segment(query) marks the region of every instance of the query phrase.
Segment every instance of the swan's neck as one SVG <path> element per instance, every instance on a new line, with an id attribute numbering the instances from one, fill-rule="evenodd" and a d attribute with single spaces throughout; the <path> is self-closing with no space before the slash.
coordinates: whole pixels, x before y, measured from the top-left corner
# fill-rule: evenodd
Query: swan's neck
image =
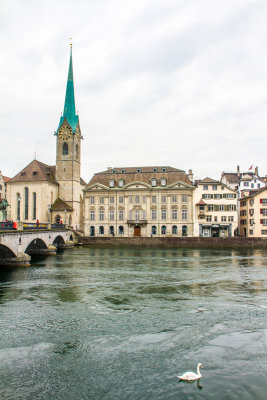
<path id="1" fill-rule="evenodd" d="M 197 368 L 197 375 L 201 377 L 200 369 L 200 365 L 198 365 Z"/>

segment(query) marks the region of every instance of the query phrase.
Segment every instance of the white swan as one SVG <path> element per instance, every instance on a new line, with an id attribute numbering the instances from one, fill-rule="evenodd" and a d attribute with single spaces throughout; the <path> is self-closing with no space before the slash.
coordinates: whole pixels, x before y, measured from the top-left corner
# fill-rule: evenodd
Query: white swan
<path id="1" fill-rule="evenodd" d="M 200 363 L 198 363 L 197 368 L 197 374 L 193 372 L 187 372 L 182 375 L 183 376 L 178 376 L 178 377 L 180 380 L 191 381 L 200 379 L 202 376 L 200 372 L 200 368 L 204 368 L 202 364 Z"/>

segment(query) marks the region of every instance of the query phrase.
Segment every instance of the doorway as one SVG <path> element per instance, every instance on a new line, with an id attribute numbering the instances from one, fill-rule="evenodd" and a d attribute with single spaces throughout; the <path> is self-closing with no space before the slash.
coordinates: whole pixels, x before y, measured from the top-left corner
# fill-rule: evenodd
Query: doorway
<path id="1" fill-rule="evenodd" d="M 139 226 L 135 226 L 134 229 L 134 236 L 141 236 L 141 227 Z"/>

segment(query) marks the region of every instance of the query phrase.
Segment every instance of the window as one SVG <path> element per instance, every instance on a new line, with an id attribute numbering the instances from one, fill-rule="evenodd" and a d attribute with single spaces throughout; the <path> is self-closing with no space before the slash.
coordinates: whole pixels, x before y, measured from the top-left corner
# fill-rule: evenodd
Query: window
<path id="1" fill-rule="evenodd" d="M 185 203 L 187 202 L 187 195 L 182 195 L 182 202 Z"/>
<path id="2" fill-rule="evenodd" d="M 219 210 L 222 211 L 224 211 L 224 205 L 219 204 L 221 205 L 219 205 Z"/>
<path id="3" fill-rule="evenodd" d="M 208 211 L 213 211 L 214 209 L 214 205 L 208 205 Z"/>
<path id="4" fill-rule="evenodd" d="M 214 199 L 220 199 L 221 198 L 220 194 L 214 194 Z"/>
<path id="5" fill-rule="evenodd" d="M 246 216 L 246 210 L 241 210 L 240 212 L 240 216 Z"/>
<path id="6" fill-rule="evenodd" d="M 139 196 L 135 196 L 135 203 L 140 203 L 140 197 Z"/>
<path id="7" fill-rule="evenodd" d="M 250 219 L 249 222 L 251 226 L 253 226 L 255 222 L 254 223 L 254 219 Z"/>
<path id="8" fill-rule="evenodd" d="M 208 190 L 208 185 L 204 185 L 203 188 L 203 190 Z"/>
<path id="9" fill-rule="evenodd" d="M 161 178 L 161 186 L 166 186 L 166 181 L 167 183 L 166 179 L 167 178 Z"/>
<path id="10" fill-rule="evenodd" d="M 138 210 L 136 210 L 135 215 L 135 219 L 136 221 L 140 221 L 140 211 Z"/>
<path id="11" fill-rule="evenodd" d="M 254 214 L 254 209 L 249 209 L 249 215 L 253 216 Z M 266 211 L 267 211 L 267 210 L 266 209 Z"/>
<path id="12" fill-rule="evenodd" d="M 167 231 L 166 226 L 162 226 L 161 229 L 161 234 L 165 235 L 166 233 L 166 229 Z"/>
<path id="13" fill-rule="evenodd" d="M 217 190 L 217 185 L 212 185 L 212 190 Z"/>
<path id="14" fill-rule="evenodd" d="M 182 220 L 187 220 L 188 216 L 187 218 L 187 211 L 188 210 L 184 209 L 182 211 Z"/>
<path id="15" fill-rule="evenodd" d="M 156 203 L 156 196 L 152 196 L 152 203 Z"/>
<path id="16" fill-rule="evenodd" d="M 94 226 L 90 226 L 90 236 L 95 236 L 95 227 Z"/>
<path id="17" fill-rule="evenodd" d="M 124 200 L 123 196 L 119 196 L 119 203 L 123 203 L 124 201 Z"/>
<path id="18" fill-rule="evenodd" d="M 258 182 L 257 187 L 258 188 L 260 188 L 260 184 Z"/>
<path id="19" fill-rule="evenodd" d="M 146 218 L 146 212 L 144 210 L 142 214 L 142 219 L 145 220 Z"/>
<path id="20" fill-rule="evenodd" d="M 250 235 L 253 235 L 253 229 L 250 229 L 249 232 Z"/>
<path id="21" fill-rule="evenodd" d="M 267 225 L 267 219 L 263 219 L 259 221 L 261 221 L 261 224 L 266 225 Z"/>
<path id="22" fill-rule="evenodd" d="M 213 221 L 212 220 L 212 216 L 211 215 L 207 215 L 206 217 L 206 221 L 209 222 Z"/>
<path id="23" fill-rule="evenodd" d="M 34 176 L 38 175 L 38 172 L 37 171 L 33 171 L 32 175 Z"/>
<path id="24" fill-rule="evenodd" d="M 205 209 L 205 206 L 201 205 L 200 207 L 199 205 L 199 210 L 202 211 L 206 210 Z"/>
<path id="25" fill-rule="evenodd" d="M 99 199 L 99 203 L 102 204 L 104 204 L 104 197 L 100 197 Z"/>
<path id="26" fill-rule="evenodd" d="M 225 198 L 235 198 L 235 194 L 231 193 L 227 193 L 226 195 L 225 193 Z"/>
<path id="27" fill-rule="evenodd" d="M 104 234 L 104 228 L 105 227 L 101 226 L 99 228 L 99 234 L 102 235 Z"/>
<path id="28" fill-rule="evenodd" d="M 227 217 L 225 216 L 221 216 L 221 222 L 226 222 L 227 221 Z"/>
<path id="29" fill-rule="evenodd" d="M 122 168 L 121 173 L 125 173 L 126 171 L 127 170 L 123 169 Z"/>
<path id="30" fill-rule="evenodd" d="M 187 236 L 187 226 L 182 226 L 182 236 Z"/>
<path id="31" fill-rule="evenodd" d="M 132 220 L 132 211 L 130 211 L 129 214 L 129 220 Z"/>
<path id="32" fill-rule="evenodd" d="M 111 204 L 114 204 L 114 197 L 110 197 L 110 199 L 109 200 Z"/>
<path id="33" fill-rule="evenodd" d="M 124 227 L 123 226 L 119 226 L 119 230 L 118 231 L 119 235 L 123 235 L 124 233 Z"/>
<path id="34" fill-rule="evenodd" d="M 63 155 L 68 155 L 68 146 L 66 142 L 64 142 L 63 145 Z"/>
<path id="35" fill-rule="evenodd" d="M 251 183 L 251 188 L 254 188 L 254 183 Z"/>
<path id="36" fill-rule="evenodd" d="M 119 210 L 119 219 L 120 221 L 124 220 L 124 211 L 123 210 Z"/>
<path id="37" fill-rule="evenodd" d="M 249 203 L 251 207 L 252 206 L 254 205 L 254 199 L 250 199 Z"/>
<path id="38" fill-rule="evenodd" d="M 36 218 L 36 194 L 34 191 L 33 196 L 33 220 L 37 219 Z"/>
<path id="39" fill-rule="evenodd" d="M 217 222 L 218 221 L 218 217 L 216 216 L 214 216 L 214 222 Z"/>
<path id="40" fill-rule="evenodd" d="M 178 226 L 174 225 L 172 227 L 172 234 L 175 235 L 177 234 L 177 227 Z"/>
<path id="41" fill-rule="evenodd" d="M 114 237 L 114 226 L 110 226 L 109 229 L 109 234 L 113 235 Z"/>
<path id="42" fill-rule="evenodd" d="M 262 205 L 267 205 L 267 199 L 260 199 L 260 203 L 264 204 Z"/>
<path id="43" fill-rule="evenodd" d="M 177 220 L 178 218 L 178 210 L 176 209 L 172 209 L 172 218 L 173 220 Z"/>
<path id="44" fill-rule="evenodd" d="M 151 212 L 151 218 L 152 220 L 156 220 L 157 218 L 157 210 L 156 209 L 152 209 Z"/>
<path id="45" fill-rule="evenodd" d="M 109 210 L 109 220 L 113 221 L 115 216 L 114 211 L 115 210 Z"/>
<path id="46" fill-rule="evenodd" d="M 123 187 L 124 183 L 124 180 L 123 179 L 119 179 L 118 184 L 119 187 Z"/>
<path id="47" fill-rule="evenodd" d="M 109 187 L 115 187 L 115 180 L 114 179 L 110 179 L 109 182 Z"/>
<path id="48" fill-rule="evenodd" d="M 166 196 L 164 195 L 165 196 L 161 196 L 161 201 L 162 203 L 166 203 Z"/>
<path id="49" fill-rule="evenodd" d="M 177 202 L 177 195 L 172 195 L 172 202 L 175 203 Z"/>
<path id="50" fill-rule="evenodd" d="M 103 221 L 104 219 L 104 210 L 100 210 L 99 213 L 99 220 Z"/>
<path id="51" fill-rule="evenodd" d="M 267 208 L 263 209 L 261 209 L 260 212 L 261 214 L 266 216 L 267 214 Z"/>
<path id="52" fill-rule="evenodd" d="M 139 167 L 136 172 L 139 173 L 143 172 L 142 171 Z"/>
<path id="53" fill-rule="evenodd" d="M 78 158 L 78 144 L 76 144 L 76 158 Z"/>
<path id="54" fill-rule="evenodd" d="M 90 220 L 95 220 L 95 212 L 96 211 L 92 210 L 90 212 Z"/>
<path id="55" fill-rule="evenodd" d="M 231 211 L 235 211 L 236 209 L 236 205 L 232 204 L 231 203 L 228 207 L 228 210 Z"/>
<path id="56" fill-rule="evenodd" d="M 249 182 L 243 182 L 243 186 L 245 187 L 249 187 Z"/>
<path id="57" fill-rule="evenodd" d="M 228 216 L 228 222 L 233 222 L 234 221 L 234 217 L 232 216 Z"/>
<path id="58" fill-rule="evenodd" d="M 153 168 L 153 172 L 157 172 L 157 168 Z"/>
<path id="59" fill-rule="evenodd" d="M 114 169 L 113 168 L 112 173 L 117 173 L 117 171 L 118 170 Z"/>
<path id="60" fill-rule="evenodd" d="M 156 225 L 152 226 L 152 235 L 156 235 L 157 231 L 157 227 L 155 226 Z"/>
<path id="61" fill-rule="evenodd" d="M 161 218 L 162 220 L 166 220 L 167 218 L 167 210 L 166 209 L 162 209 L 161 212 Z"/>
<path id="62" fill-rule="evenodd" d="M 240 206 L 241 204 L 241 208 L 242 207 L 246 206 L 246 201 L 241 201 Z"/>
<path id="63" fill-rule="evenodd" d="M 94 204 L 95 202 L 95 197 L 94 196 L 90 196 L 90 204 Z"/>
<path id="64" fill-rule="evenodd" d="M 151 186 L 156 187 L 157 185 L 157 179 L 153 178 L 151 181 Z"/>
<path id="65" fill-rule="evenodd" d="M 142 198 L 142 202 L 145 203 L 146 203 L 146 196 L 143 196 Z"/>
<path id="66" fill-rule="evenodd" d="M 24 216 L 25 220 L 28 220 L 28 216 L 29 200 L 29 190 L 26 186 L 24 189 L 24 197 L 25 201 L 24 199 L 25 205 Z"/>
<path id="67" fill-rule="evenodd" d="M 17 193 L 17 220 L 20 221 L 20 199 L 21 201 L 20 193 Z"/>
<path id="68" fill-rule="evenodd" d="M 212 195 L 210 194 L 202 194 L 202 198 L 205 199 L 211 199 L 212 197 Z"/>
<path id="69" fill-rule="evenodd" d="M 162 169 L 162 172 L 166 172 L 166 168 L 164 166 Z"/>
<path id="70" fill-rule="evenodd" d="M 129 203 L 132 203 L 133 197 L 134 196 L 129 196 Z"/>
<path id="71" fill-rule="evenodd" d="M 263 235 L 267 235 L 267 230 L 261 230 L 261 234 Z"/>

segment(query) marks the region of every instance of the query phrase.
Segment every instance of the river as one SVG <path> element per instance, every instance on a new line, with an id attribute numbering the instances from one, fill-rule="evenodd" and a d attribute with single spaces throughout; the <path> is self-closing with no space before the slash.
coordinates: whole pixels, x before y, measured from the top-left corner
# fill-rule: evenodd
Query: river
<path id="1" fill-rule="evenodd" d="M 74 248 L 50 257 L 34 260 L 29 268 L 0 268 L 0 399 L 21 400 L 63 399 L 122 400 L 217 399 L 266 400 L 267 386 L 267 249 L 235 250 L 128 248 Z M 177 376 L 188 370 L 196 371 L 197 362 L 203 363 L 202 378 L 198 383 L 179 382 Z"/>

